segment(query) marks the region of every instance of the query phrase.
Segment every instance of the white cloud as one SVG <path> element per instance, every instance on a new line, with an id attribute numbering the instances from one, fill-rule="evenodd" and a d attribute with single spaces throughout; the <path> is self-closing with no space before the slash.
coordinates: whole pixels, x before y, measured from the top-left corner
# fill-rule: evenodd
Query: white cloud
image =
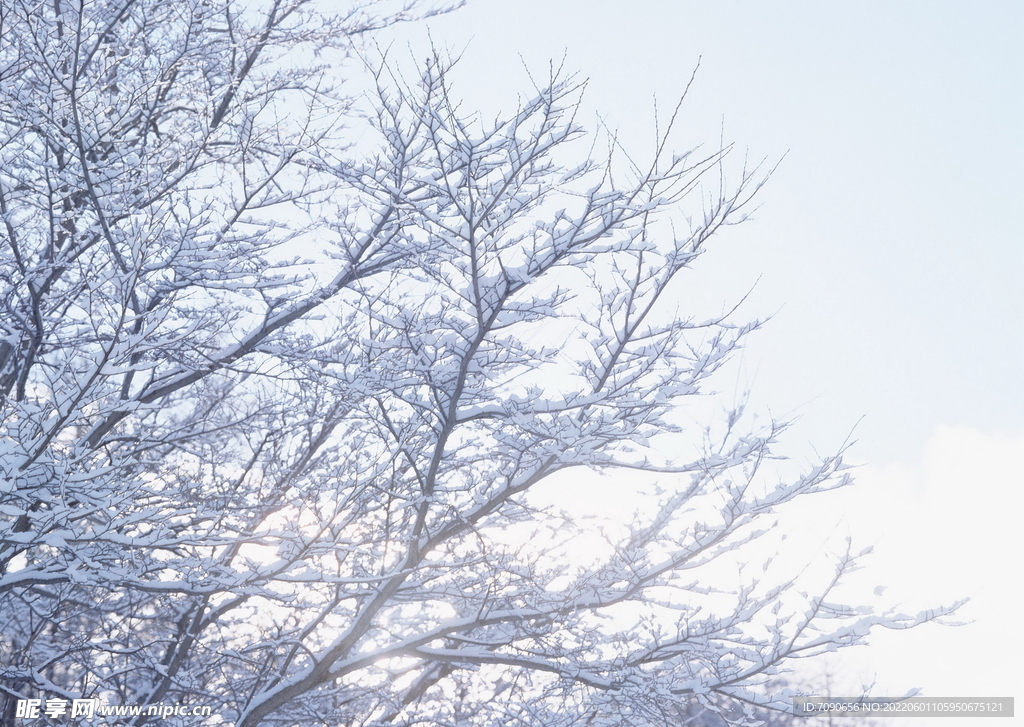
<path id="1" fill-rule="evenodd" d="M 1020 543 L 1021 510 L 1024 505 L 1024 437 L 990 435 L 964 427 L 936 428 L 917 465 L 866 466 L 859 472 L 857 487 L 844 495 L 844 518 L 855 537 L 873 539 L 877 548 L 864 575 L 887 586 L 885 602 L 903 604 L 908 612 L 970 596 L 957 618 L 972 623 L 954 628 L 929 624 L 909 632 L 884 634 L 873 640 L 872 646 L 841 660 L 840 670 L 858 669 L 861 677 L 876 675 L 877 693 L 895 694 L 919 686 L 924 697 L 1016 697 L 1024 678 L 1024 629 L 1020 618 L 1024 556 Z M 957 727 L 969 727 L 976 719 L 957 719 Z"/>

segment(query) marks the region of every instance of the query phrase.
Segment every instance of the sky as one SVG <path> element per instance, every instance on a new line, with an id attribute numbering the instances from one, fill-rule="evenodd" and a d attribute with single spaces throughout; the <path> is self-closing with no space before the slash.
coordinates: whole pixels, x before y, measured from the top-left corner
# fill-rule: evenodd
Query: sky
<path id="1" fill-rule="evenodd" d="M 749 344 L 720 385 L 750 387 L 754 408 L 798 419 L 787 442 L 795 455 L 835 449 L 850 437 L 859 485 L 822 505 L 816 519 L 820 528 L 848 527 L 856 542 L 875 545 L 871 574 L 903 603 L 923 607 L 971 596 L 960 628 L 929 626 L 883 638 L 829 668 L 873 677 L 883 693 L 919 687 L 929 696 L 1024 696 L 1024 633 L 1017 617 L 1022 557 L 1018 534 L 1024 479 L 1019 466 L 1024 447 L 1024 269 L 1024 6 L 1021 2 L 869 0 L 853 3 L 656 0 L 470 0 L 465 8 L 427 23 L 433 44 L 463 53 L 456 92 L 483 109 L 514 108 L 516 94 L 530 90 L 526 69 L 542 73 L 552 58 L 588 78 L 585 123 L 599 114 L 628 148 L 651 148 L 655 98 L 662 112 L 675 103 L 697 68 L 681 117 L 681 142 L 716 146 L 722 138 L 751 159 L 779 163 L 750 222 L 727 231 L 700 263 L 700 292 L 711 304 L 732 302 L 753 288 L 740 313 L 773 319 Z M 412 23 L 391 34 L 396 43 L 422 49 L 426 27 Z"/>

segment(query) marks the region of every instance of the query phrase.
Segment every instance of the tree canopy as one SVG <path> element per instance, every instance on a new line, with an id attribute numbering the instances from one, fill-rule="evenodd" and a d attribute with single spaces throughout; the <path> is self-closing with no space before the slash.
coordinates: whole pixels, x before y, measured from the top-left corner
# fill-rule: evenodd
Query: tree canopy
<path id="1" fill-rule="evenodd" d="M 745 562 L 780 505 L 846 483 L 840 452 L 785 480 L 768 468 L 784 423 L 750 429 L 738 406 L 704 428 L 683 427 L 679 415 L 760 322 L 686 317 L 676 310 L 672 292 L 718 230 L 739 220 L 768 173 L 742 167 L 730 185 L 726 149 L 674 153 L 665 129 L 652 162 L 643 165 L 577 121 L 580 81 L 554 67 L 509 114 L 488 121 L 460 106 L 450 84 L 451 60 L 437 52 L 405 76 L 360 41 L 369 33 L 440 9 L 370 1 L 334 15 L 305 0 L 240 4 L 232 0 L 4 0 L 0 25 L 0 681 L 10 725 L 17 699 L 97 699 L 110 704 L 207 704 L 220 722 L 240 725 L 658 725 L 701 705 L 772 703 L 757 687 L 792 659 L 862 642 L 874 626 L 904 628 L 941 614 L 879 614 L 833 601 L 834 587 L 857 561 L 847 552 L 815 593 L 752 567 L 734 589 L 714 581 L 716 562 Z M 554 477 L 574 469 L 655 473 L 663 491 L 649 496 L 641 515 L 594 557 L 573 556 L 571 541 L 586 526 L 534 494 Z"/>

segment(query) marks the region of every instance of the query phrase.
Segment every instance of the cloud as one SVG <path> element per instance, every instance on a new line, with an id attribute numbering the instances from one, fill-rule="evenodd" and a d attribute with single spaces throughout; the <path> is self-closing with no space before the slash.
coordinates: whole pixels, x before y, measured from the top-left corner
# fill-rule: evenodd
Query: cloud
<path id="1" fill-rule="evenodd" d="M 957 627 L 927 625 L 909 632 L 884 634 L 845 664 L 877 675 L 878 692 L 894 694 L 912 687 L 922 687 L 922 696 L 951 697 L 1012 697 L 1024 682 L 1024 628 L 1019 614 L 1022 600 L 1021 575 L 1024 571 L 1024 550 L 1021 546 L 1021 514 L 1024 503 L 1024 436 L 998 436 L 965 427 L 942 427 L 936 428 L 917 463 L 862 467 L 856 488 L 845 494 L 843 519 L 855 537 L 872 539 L 877 548 L 865 572 L 874 582 L 889 586 L 884 602 L 903 606 L 908 612 L 966 597 L 972 599 L 957 616 L 972 623 Z M 957 719 L 957 727 L 969 727 L 974 720 Z"/>

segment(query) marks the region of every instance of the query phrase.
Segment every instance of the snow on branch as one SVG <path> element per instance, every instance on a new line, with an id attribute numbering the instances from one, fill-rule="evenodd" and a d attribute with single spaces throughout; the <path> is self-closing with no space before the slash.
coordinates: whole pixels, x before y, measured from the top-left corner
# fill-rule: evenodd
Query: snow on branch
<path id="1" fill-rule="evenodd" d="M 831 578 L 811 583 L 754 565 L 751 546 L 774 538 L 773 514 L 795 499 L 847 483 L 840 452 L 786 476 L 771 471 L 784 424 L 746 431 L 739 410 L 703 430 L 681 423 L 710 380 L 761 324 L 738 314 L 681 316 L 675 293 L 721 227 L 740 221 L 771 170 L 743 168 L 728 186 L 729 150 L 671 154 L 672 127 L 658 130 L 658 156 L 644 167 L 608 138 L 605 156 L 578 117 L 582 81 L 554 67 L 511 112 L 488 121 L 466 110 L 451 81 L 454 62 L 438 51 L 411 72 L 357 39 L 374 30 L 450 8 L 421 3 L 368 2 L 329 16 L 305 0 L 238 5 L 234 0 L 93 0 L 74 4 L 9 1 L 0 16 L 0 536 L 0 689 L 17 698 L 103 697 L 123 704 L 202 703 L 237 725 L 501 725 L 512 712 L 544 725 L 618 724 L 620 715 L 679 716 L 694 699 L 757 703 L 756 688 L 791 659 L 862 642 L 873 628 L 905 628 L 946 615 L 950 608 L 909 616 L 848 606 L 835 592 L 856 558 L 838 558 Z M 545 499 L 570 473 L 620 481 L 622 519 L 601 528 Z M 661 489 L 639 498 L 627 483 L 645 475 Z"/>

